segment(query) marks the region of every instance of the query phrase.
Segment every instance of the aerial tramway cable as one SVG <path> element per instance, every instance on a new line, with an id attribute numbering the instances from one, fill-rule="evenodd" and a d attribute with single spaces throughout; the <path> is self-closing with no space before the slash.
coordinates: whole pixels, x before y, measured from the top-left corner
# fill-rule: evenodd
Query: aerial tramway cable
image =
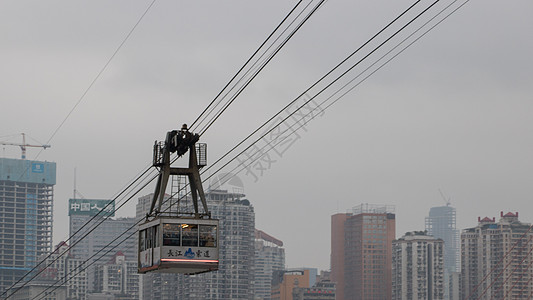
<path id="1" fill-rule="evenodd" d="M 320 0 L 313 8 L 297 26 L 298 27 L 294 28 L 288 36 L 284 38 L 283 42 L 275 48 L 275 50 L 271 53 L 268 56 L 262 64 L 258 68 L 249 79 L 246 80 L 245 84 L 238 89 L 238 90 L 215 115 L 211 119 L 208 123 L 201 128 L 199 132 L 200 136 L 202 136 L 224 112 L 235 100 L 244 90 L 256 77 L 295 34 L 309 19 L 321 6 L 326 0 Z M 313 3 L 311 1 L 309 4 Z M 307 8 L 308 6 L 304 7 Z"/>
<path id="2" fill-rule="evenodd" d="M 200 114 L 190 125 L 189 128 L 193 129 L 195 124 L 200 121 L 204 114 L 206 113 L 222 94 L 246 67 L 259 52 L 260 50 L 277 31 L 290 16 L 298 7 L 304 0 L 300 0 L 270 34 L 256 50 L 248 59 L 244 64 L 230 80 L 215 97 Z"/>

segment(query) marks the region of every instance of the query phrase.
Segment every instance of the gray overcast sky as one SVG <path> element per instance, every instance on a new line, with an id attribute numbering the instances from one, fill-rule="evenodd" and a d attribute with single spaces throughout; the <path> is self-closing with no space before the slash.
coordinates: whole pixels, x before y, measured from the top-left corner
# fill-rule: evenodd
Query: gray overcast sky
<path id="1" fill-rule="evenodd" d="M 329 269 L 330 216 L 361 203 L 396 205 L 398 237 L 410 230 L 424 230 L 424 219 L 430 207 L 444 204 L 438 189 L 449 195 L 458 212 L 458 228 L 474 226 L 478 216 L 498 216 L 500 211 L 520 211 L 522 221 L 533 222 L 532 206 L 533 152 L 533 59 L 533 2 L 528 0 L 506 1 L 472 1 L 306 127 L 307 131 L 257 180 L 240 173 L 246 193 L 256 210 L 256 226 L 285 242 L 288 267 L 306 266 Z M 51 142 L 52 148 L 44 151 L 38 159 L 57 162 L 54 232 L 55 243 L 68 236 L 67 201 L 72 196 L 74 168 L 77 168 L 78 189 L 86 198 L 110 198 L 150 163 L 153 140 L 163 139 L 166 132 L 188 122 L 192 122 L 296 2 L 292 1 L 160 1 L 156 3 L 107 69 Z M 151 1 L 20 1 L 0 2 L 0 100 L 1 106 L 0 137 L 24 132 L 43 143 L 48 140 Z M 211 163 L 300 93 L 414 1 L 329 1 L 300 31 L 202 139 L 208 143 Z M 2 156 L 18 158 L 21 152 L 16 147 L 2 147 Z M 133 216 L 135 202 L 118 215 Z M 39 150 L 31 149 L 28 158 L 33 159 Z"/>

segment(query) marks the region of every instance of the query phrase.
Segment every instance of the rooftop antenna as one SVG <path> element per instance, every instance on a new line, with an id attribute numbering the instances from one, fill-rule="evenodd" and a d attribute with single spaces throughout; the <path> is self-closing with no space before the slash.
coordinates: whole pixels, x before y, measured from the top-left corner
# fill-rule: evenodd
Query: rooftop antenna
<path id="1" fill-rule="evenodd" d="M 73 199 L 76 199 L 76 196 L 80 196 L 82 200 L 86 198 L 77 190 L 76 183 L 76 166 L 74 169 L 74 180 L 73 195 Z"/>
<path id="2" fill-rule="evenodd" d="M 440 188 L 439 191 L 439 192 L 444 201 L 445 201 L 446 205 L 446 206 L 450 206 L 451 202 L 451 198 L 446 195 Z"/>

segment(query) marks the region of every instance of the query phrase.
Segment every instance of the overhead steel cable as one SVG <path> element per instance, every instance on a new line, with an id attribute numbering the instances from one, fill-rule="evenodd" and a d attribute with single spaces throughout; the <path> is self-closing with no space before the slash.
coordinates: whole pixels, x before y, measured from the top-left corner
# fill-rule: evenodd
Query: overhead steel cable
<path id="1" fill-rule="evenodd" d="M 300 0 L 276 27 L 270 34 L 256 50 L 248 59 L 244 64 L 230 80 L 223 88 L 208 105 L 201 113 L 196 119 L 188 128 L 193 128 L 193 127 L 215 102 L 220 96 L 242 71 L 248 64 L 256 55 L 260 50 L 276 32 L 290 16 L 304 0 Z"/>
<path id="2" fill-rule="evenodd" d="M 521 267 L 524 262 L 531 254 L 533 250 L 533 247 L 529 247 L 530 249 L 528 252 L 522 259 L 513 269 L 501 284 L 494 294 L 498 295 L 508 281 L 519 267 Z M 514 287 L 523 276 L 525 272 L 522 272 L 519 278 L 508 291 L 507 290 L 503 298 L 503 299 L 507 299 L 507 295 L 511 292 Z M 529 246 L 529 243 L 533 237 L 532 235 L 522 248 Z M 530 259 L 530 266 L 532 262 L 533 264 L 533 260 Z M 529 267 L 525 269 L 527 270 Z M 491 299 L 493 298 L 492 296 Z"/>
<path id="3" fill-rule="evenodd" d="M 520 290 L 519 294 L 521 295 L 523 294 L 525 289 L 528 288 L 529 285 L 533 279 L 533 277 L 530 276 L 530 278 L 526 283 Z M 527 299 L 531 299 L 531 298 L 533 294 L 533 290 L 528 297 Z M 530 268 L 531 266 L 531 265 L 533 262 L 533 260 L 529 265 Z"/>
<path id="4" fill-rule="evenodd" d="M 157 0 L 153 0 L 147 7 L 133 26 L 106 62 L 89 85 L 84 91 L 75 104 L 55 130 L 45 144 L 50 144 L 51 141 L 62 127 L 74 111 L 85 98 L 86 96 L 104 72 L 108 67 L 112 61 L 128 40 Z M 36 156 L 35 159 L 37 159 L 44 149 L 41 149 Z"/>
<path id="5" fill-rule="evenodd" d="M 296 132 L 304 126 L 306 125 L 319 114 L 327 109 L 348 93 L 347 91 L 331 103 L 325 107 L 321 108 L 317 115 L 313 112 L 331 99 L 340 91 L 340 89 L 323 101 L 316 107 L 303 116 L 284 131 L 279 134 L 280 136 L 289 131 Z M 248 147 L 235 156 L 232 160 L 214 172 L 213 174 L 217 174 L 222 168 L 226 166 L 261 140 L 272 131 L 295 114 L 307 104 L 318 96 L 318 93 L 299 107 L 292 113 L 284 119 L 280 121 L 272 127 L 272 130 L 268 131 L 255 141 Z M 353 79 L 342 87 L 341 89 L 345 87 L 359 77 L 404 42 L 446 10 L 454 3 L 459 0 L 455 0 L 454 2 L 444 8 L 435 16 L 421 26 L 413 33 L 407 37 L 391 50 L 384 55 L 377 61 L 372 64 L 360 73 Z M 274 145 L 271 145 L 272 140 L 258 150 L 259 153 L 266 153 L 283 142 L 290 136 L 285 136 Z M 401 50 L 400 53 L 405 50 L 438 25 L 459 8 L 457 8 L 446 16 L 436 24 L 430 28 L 419 37 Z M 398 55 L 398 53 L 379 67 L 379 68 L 365 77 L 349 90 L 350 91 L 368 78 Z M 251 159 L 249 164 L 236 173 L 237 174 L 248 167 L 253 163 L 257 161 L 261 157 L 257 156 L 255 160 Z M 284 110 L 284 109 L 266 122 L 266 123 L 270 123 L 271 120 Z M 231 173 L 240 166 L 237 166 L 228 173 Z M 271 147 L 265 152 L 262 151 L 269 146 Z M 303 95 L 311 89 L 310 88 L 300 95 Z M 294 129 L 293 126 L 298 124 L 298 128 Z M 308 115 L 312 115 L 311 118 L 307 119 Z M 257 132 L 256 129 L 250 136 Z M 214 175 L 212 175 L 206 179 L 208 179 Z M 297 97 L 294 101 L 298 99 Z"/>
<path id="6" fill-rule="evenodd" d="M 374 70 L 364 77 L 354 85 L 340 95 L 333 101 L 320 111 L 324 111 L 334 104 L 350 92 L 361 84 L 367 79 L 378 71 L 402 53 L 436 27 L 471 0 L 467 0 L 454 9 L 417 37 L 388 59 Z M 405 38 L 397 45 L 387 52 L 352 79 L 333 94 L 319 104 L 319 106 L 326 103 L 343 89 L 347 87 L 357 79 L 394 51 L 401 45 L 412 37 L 436 18 L 447 10 L 459 0 L 454 0 L 454 1 L 441 10 L 439 13 L 427 21 L 416 30 Z"/>
<path id="7" fill-rule="evenodd" d="M 453 10 L 411 42 L 394 55 L 351 88 L 325 107 L 321 108 L 319 114 L 327 109 L 368 78 L 387 64 L 429 32 L 466 4 L 470 0 L 467 0 Z M 391 50 L 384 55 L 377 61 L 372 64 L 331 96 L 319 104 L 318 107 L 324 104 L 345 87 L 363 74 L 393 51 L 436 18 L 447 10 L 459 0 L 455 0 L 444 8 L 429 20 L 422 25 L 414 32 L 404 39 Z M 284 133 L 290 130 L 296 132 L 317 116 L 314 112 L 317 108 L 315 108 L 309 112 L 284 131 L 279 134 L 279 135 L 283 136 Z M 285 136 L 272 146 L 270 142 L 257 151 L 260 153 L 266 153 L 269 151 L 263 152 L 266 147 L 271 146 L 270 149 L 283 142 L 289 136 Z M 258 139 L 247 148 L 235 156 L 232 161 L 247 150 L 265 137 L 265 136 L 271 132 L 269 131 Z M 259 159 L 261 158 L 259 156 L 254 160 L 250 160 L 250 163 L 241 170 L 236 172 L 238 173 Z M 294 113 L 305 106 L 310 101 L 317 97 L 315 96 L 298 108 Z M 230 163 L 230 161 L 211 175 L 208 179 Z M 275 128 L 282 124 L 288 117 L 273 126 Z M 237 166 L 224 176 L 227 176 L 240 166 Z M 228 154 L 240 145 L 239 144 L 223 156 L 229 155 Z M 299 123 L 299 127 L 294 130 L 293 126 Z M 269 120 L 265 123 L 268 123 L 278 115 L 279 113 Z M 258 129 L 246 138 L 247 139 L 258 131 Z M 305 119 L 310 115 L 312 115 L 310 119 Z M 304 95 L 309 89 L 301 95 Z M 259 129 L 265 126 L 265 124 L 259 128 Z"/>
<path id="8" fill-rule="evenodd" d="M 482 298 L 489 289 L 495 284 L 506 269 L 510 266 L 514 259 L 514 257 L 511 257 L 509 261 L 507 263 L 500 271 L 496 276 L 494 279 L 492 279 L 488 286 L 484 289 L 482 293 L 477 299 L 478 300 Z M 519 249 L 519 250 L 528 245 L 528 243 L 532 240 L 533 236 L 530 236 L 525 245 L 520 248 Z M 499 292 L 499 288 L 496 292 L 497 293 Z M 502 282 L 502 288 L 503 286 L 504 282 L 503 284 Z"/>
<path id="9" fill-rule="evenodd" d="M 519 294 L 523 294 L 523 289 L 529 285 L 529 283 L 533 278 L 529 272 L 522 272 L 522 273 L 518 279 L 514 283 L 511 287 L 506 293 L 503 298 L 503 299 L 507 299 L 507 295 L 512 291 L 517 284 L 522 278 L 525 274 L 529 275 L 530 277 L 530 278 L 522 288 L 519 293 Z M 530 261 L 526 268 L 525 269 L 529 271 L 533 263 L 533 259 L 530 259 Z M 532 248 L 533 250 L 533 247 Z"/>
<path id="10" fill-rule="evenodd" d="M 264 68 L 283 47 L 294 35 L 309 19 L 318 9 L 326 0 L 320 0 L 318 4 L 312 9 L 300 23 L 291 33 L 288 37 L 285 38 L 282 44 L 277 46 L 276 49 L 269 57 L 266 61 L 247 82 L 239 90 L 233 97 L 217 114 L 200 132 L 201 137 L 225 111 L 235 100 L 242 92 Z"/>
<path id="11" fill-rule="evenodd" d="M 282 113 L 304 95 L 321 82 L 328 76 L 340 67 L 347 61 L 391 26 L 398 20 L 407 13 L 415 6 L 423 0 L 418 0 L 414 3 L 395 18 L 357 49 L 354 51 L 347 57 L 333 68 L 314 83 L 297 97 L 284 107 L 255 130 L 220 158 L 215 162 L 215 164 L 223 159 L 233 151 L 239 147 L 245 142 L 262 129 Z"/>
<path id="12" fill-rule="evenodd" d="M 441 0 L 436 0 L 429 6 L 417 15 L 393 34 L 375 48 L 356 63 L 349 68 L 319 91 L 316 95 L 308 100 L 297 109 L 300 109 L 306 105 L 315 98 L 343 77 L 357 66 L 363 61 L 389 41 L 395 36 L 430 9 Z M 265 126 L 272 120 L 284 111 L 287 107 L 293 103 L 312 88 L 306 89 L 306 91 L 296 98 L 288 105 L 280 111 L 257 129 L 252 132 L 252 134 L 248 135 L 245 139 L 230 150 L 232 151 L 241 145 L 245 141 Z M 253 143 L 238 154 L 237 156 L 243 153 L 249 149 L 254 144 L 259 141 L 263 137 L 261 137 Z M 293 115 L 296 111 L 283 119 L 280 123 L 284 122 L 286 120 Z M 263 135 L 264 136 L 274 130 L 276 126 L 274 126 Z M 223 167 L 227 166 L 229 162 L 223 165 Z M 228 154 L 225 154 L 221 159 L 225 157 Z M 314 86 L 318 83 L 316 83 L 312 86 Z M 321 80 L 324 78 L 322 76 Z"/>
<path id="13" fill-rule="evenodd" d="M 251 73 L 255 73 L 256 75 L 260 71 L 261 65 L 266 65 L 270 61 L 268 57 L 264 59 L 263 58 L 270 50 L 282 37 L 301 16 L 309 7 L 313 2 L 313 0 L 311 0 L 296 16 L 286 27 L 274 40 L 268 47 L 254 62 L 235 84 L 231 87 L 218 102 L 218 103 L 209 110 L 208 115 L 212 113 L 222 102 L 230 93 L 232 91 Z M 229 98 L 224 106 L 228 104 L 234 98 Z M 198 132 L 202 132 L 206 125 L 198 127 L 202 127 Z M 274 52 L 270 52 L 270 57 L 276 54 Z M 220 108 L 217 114 L 223 109 L 224 108 Z M 207 115 L 202 121 L 202 122 L 207 119 Z M 213 120 L 216 115 L 210 118 Z"/>

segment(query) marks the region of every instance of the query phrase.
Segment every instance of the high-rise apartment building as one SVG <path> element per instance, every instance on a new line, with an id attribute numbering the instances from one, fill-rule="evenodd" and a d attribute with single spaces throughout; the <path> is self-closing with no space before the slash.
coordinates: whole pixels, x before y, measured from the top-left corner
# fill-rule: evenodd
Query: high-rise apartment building
<path id="1" fill-rule="evenodd" d="M 64 242 L 60 242 L 55 248 L 55 250 L 49 255 L 44 255 L 41 259 L 45 260 L 39 267 L 40 274 L 36 279 L 37 282 L 49 281 L 54 283 L 54 285 L 62 285 L 66 287 L 66 297 L 69 299 L 77 299 L 82 300 L 86 299 L 87 289 L 87 272 L 82 267 L 85 261 L 83 258 L 76 258 L 69 254 L 68 245 Z"/>
<path id="2" fill-rule="evenodd" d="M 87 268 L 88 280 L 88 291 L 91 292 L 95 290 L 95 269 L 96 265 L 107 264 L 118 250 L 124 254 L 126 260 L 136 262 L 137 260 L 137 250 L 136 235 L 137 227 L 135 226 L 136 218 L 112 218 L 114 215 L 114 201 L 93 199 L 69 199 L 70 235 L 70 241 L 74 246 L 70 249 L 70 254 L 77 258 L 81 258 L 88 259 L 88 264 L 92 264 Z M 89 233 L 92 228 L 99 223 L 101 223 L 95 230 Z M 98 214 L 102 209 L 102 213 Z"/>
<path id="3" fill-rule="evenodd" d="M 395 238 L 395 215 L 393 206 L 361 204 L 345 214 L 337 214 L 332 217 L 332 241 L 331 258 L 332 264 L 331 268 L 332 280 L 337 283 L 337 299 L 383 300 L 391 299 L 392 293 L 392 276 L 391 272 L 392 260 L 392 242 Z M 344 242 L 341 242 L 340 231 L 344 236 Z M 343 273 L 340 272 L 339 268 L 344 268 Z"/>
<path id="4" fill-rule="evenodd" d="M 95 292 L 115 295 L 123 299 L 139 299 L 139 275 L 137 271 L 137 261 L 127 261 L 124 254 L 120 251 L 113 256 L 112 260 L 104 264 L 97 265 L 95 269 Z"/>
<path id="5" fill-rule="evenodd" d="M 496 222 L 495 218 L 478 218 L 478 226 L 462 230 L 461 238 L 461 299 L 477 299 L 481 300 L 492 299 L 530 299 L 533 292 L 533 284 L 531 280 L 533 273 L 533 258 L 531 254 L 533 250 L 533 232 L 531 224 L 523 223 L 518 220 L 518 213 L 508 213 L 504 215 L 502 211 L 500 221 Z"/>
<path id="6" fill-rule="evenodd" d="M 444 298 L 444 243 L 441 239 L 437 239 L 422 232 L 408 232 L 400 239 L 393 241 L 392 248 L 393 253 L 392 262 L 392 300 L 439 300 Z"/>
<path id="7" fill-rule="evenodd" d="M 460 272 L 460 254 L 459 231 L 456 227 L 456 209 L 448 204 L 447 206 L 432 207 L 429 212 L 429 216 L 425 218 L 425 228 L 428 234 L 444 241 L 444 252 L 445 282 L 445 299 L 450 299 L 450 277 L 452 273 Z"/>
<path id="8" fill-rule="evenodd" d="M 32 161 L 33 160 L 0 158 L 0 254 L 0 294 L 16 282 L 38 263 L 38 258 L 52 250 L 53 188 L 56 182 L 56 164 L 52 162 Z"/>
<path id="9" fill-rule="evenodd" d="M 254 299 L 259 300 L 270 300 L 271 296 L 273 273 L 284 269 L 285 263 L 285 250 L 283 247 L 283 242 L 271 236 L 260 230 L 255 229 L 255 292 Z"/>

